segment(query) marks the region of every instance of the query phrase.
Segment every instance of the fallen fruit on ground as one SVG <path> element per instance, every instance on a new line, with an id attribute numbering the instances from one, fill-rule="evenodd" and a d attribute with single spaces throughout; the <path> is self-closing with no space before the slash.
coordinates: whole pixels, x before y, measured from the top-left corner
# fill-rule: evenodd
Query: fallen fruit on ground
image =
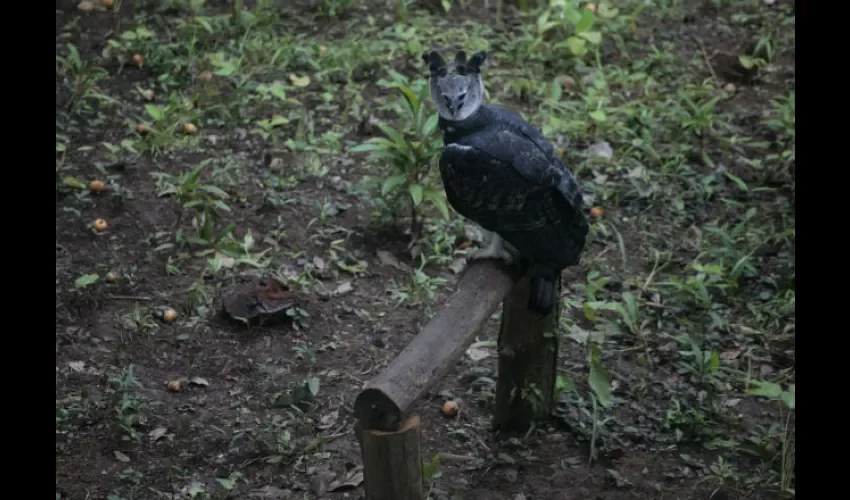
<path id="1" fill-rule="evenodd" d="M 103 181 L 97 180 L 92 180 L 89 185 L 89 190 L 93 193 L 100 193 L 104 191 L 105 189 L 105 185 Z"/>
<path id="2" fill-rule="evenodd" d="M 102 0 L 102 5 L 106 8 L 108 9 L 112 9 L 114 7 L 115 1 L 113 0 Z"/>
<path id="3" fill-rule="evenodd" d="M 183 130 L 186 134 L 191 135 L 193 135 L 197 133 L 197 128 L 194 124 L 190 123 L 184 123 L 183 126 Z"/>
<path id="4" fill-rule="evenodd" d="M 453 417 L 457 415 L 458 411 L 458 406 L 456 402 L 450 400 L 445 402 L 442 407 L 442 413 L 447 417 Z"/>
<path id="5" fill-rule="evenodd" d="M 136 129 L 139 134 L 145 136 L 143 135 L 147 135 L 150 131 L 150 129 L 147 125 L 143 124 L 139 124 Z"/>
<path id="6" fill-rule="evenodd" d="M 136 65 L 134 66 L 140 67 L 143 65 L 144 61 L 144 57 L 140 54 L 134 54 L 131 58 L 130 60 L 131 64 Z"/>
<path id="7" fill-rule="evenodd" d="M 108 227 L 107 221 L 103 219 L 98 219 L 94 221 L 93 226 L 94 229 L 99 232 L 105 231 Z"/>
<path id="8" fill-rule="evenodd" d="M 169 391 L 176 392 L 180 391 L 181 387 L 181 383 L 180 380 L 175 380 L 167 382 L 167 388 Z"/>
<path id="9" fill-rule="evenodd" d="M 78 9 L 82 11 L 87 12 L 94 10 L 94 6 L 93 2 L 89 1 L 83 1 L 78 4 Z"/>
<path id="10" fill-rule="evenodd" d="M 110 271 L 105 276 L 105 280 L 110 283 L 113 283 L 117 281 L 117 277 L 116 274 Z"/>
<path id="11" fill-rule="evenodd" d="M 596 217 L 600 217 L 604 216 L 605 212 L 605 209 L 601 207 L 592 207 L 590 211 L 591 216 Z"/>

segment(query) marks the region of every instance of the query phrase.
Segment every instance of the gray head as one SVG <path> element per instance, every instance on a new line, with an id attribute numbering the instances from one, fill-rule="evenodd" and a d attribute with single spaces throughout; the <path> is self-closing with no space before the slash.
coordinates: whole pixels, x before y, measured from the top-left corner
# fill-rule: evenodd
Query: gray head
<path id="1" fill-rule="evenodd" d="M 439 114 L 443 119 L 453 121 L 462 121 L 474 114 L 483 103 L 484 88 L 481 73 L 481 67 L 487 57 L 487 53 L 483 51 L 475 53 L 467 62 L 466 53 L 462 50 L 457 53 L 453 62 L 446 63 L 438 52 L 434 51 L 422 55 L 423 59 L 430 69 L 430 93 L 432 99 L 438 107 Z"/>

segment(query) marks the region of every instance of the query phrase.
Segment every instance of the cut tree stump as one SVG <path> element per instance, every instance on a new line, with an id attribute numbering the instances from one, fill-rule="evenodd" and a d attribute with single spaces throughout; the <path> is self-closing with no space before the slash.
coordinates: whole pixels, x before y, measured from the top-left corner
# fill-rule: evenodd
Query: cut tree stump
<path id="1" fill-rule="evenodd" d="M 406 418 L 397 431 L 391 432 L 363 429 L 358 422 L 357 434 L 361 444 L 361 449 L 364 466 L 364 478 L 366 493 L 366 500 L 425 500 L 423 489 L 423 471 L 420 444 L 420 418 L 414 415 Z"/>

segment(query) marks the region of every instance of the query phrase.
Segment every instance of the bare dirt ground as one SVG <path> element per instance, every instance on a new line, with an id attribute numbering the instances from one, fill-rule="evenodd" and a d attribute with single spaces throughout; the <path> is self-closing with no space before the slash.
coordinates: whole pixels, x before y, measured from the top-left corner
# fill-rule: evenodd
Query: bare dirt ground
<path id="1" fill-rule="evenodd" d="M 590 29 L 555 7 L 521 12 L 508 4 L 499 23 L 495 2 L 410 2 L 404 15 L 393 1 L 247 2 L 237 17 L 228 1 L 116 1 L 113 8 L 80 9 L 77 1 L 57 1 L 56 352 L 56 499 L 241 498 L 362 498 L 352 407 L 359 389 L 402 349 L 436 310 L 457 279 L 450 265 L 468 251 L 470 236 L 455 213 L 443 218 L 436 198 L 417 205 L 425 227 L 422 240 L 408 252 L 409 204 L 418 186 L 440 192 L 436 172 L 412 174 L 389 190 L 385 181 L 406 167 L 349 150 L 393 127 L 413 146 L 439 138 L 417 136 L 396 90 L 381 82 L 395 79 L 418 89 L 426 75 L 419 56 L 426 48 L 489 50 L 493 57 L 484 73 L 490 98 L 522 112 L 562 149 L 595 212 L 590 242 L 580 266 L 566 271 L 558 412 L 527 436 L 497 436 L 488 431 L 495 386 L 496 314 L 471 352 L 416 409 L 423 419 L 423 451 L 432 499 L 717 499 L 794 497 L 795 269 L 794 19 L 791 2 L 649 0 L 599 3 Z M 288 321 L 250 328 L 221 316 L 221 298 L 251 276 L 275 276 L 287 286 Z M 588 385 L 588 354 L 598 347 L 609 396 Z M 460 416 L 448 420 L 438 412 L 446 398 L 459 402 Z M 88 189 L 93 179 L 105 182 L 102 193 Z M 178 313 L 175 321 L 161 320 L 166 307 Z M 414 170 L 435 161 L 426 154 Z"/>

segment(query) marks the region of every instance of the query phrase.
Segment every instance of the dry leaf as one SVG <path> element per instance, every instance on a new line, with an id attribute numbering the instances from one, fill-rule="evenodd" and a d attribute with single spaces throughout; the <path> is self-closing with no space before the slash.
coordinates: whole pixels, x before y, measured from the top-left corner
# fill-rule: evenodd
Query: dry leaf
<path id="1" fill-rule="evenodd" d="M 160 439 L 165 435 L 167 431 L 167 427 L 157 427 L 149 433 L 149 437 L 150 437 L 152 441 L 156 441 Z"/>
<path id="2" fill-rule="evenodd" d="M 78 4 L 78 9 L 82 11 L 87 12 L 92 11 L 94 8 L 94 3 L 90 1 L 83 1 Z"/>
<path id="3" fill-rule="evenodd" d="M 73 361 L 68 363 L 68 366 L 74 371 L 79 373 L 84 371 L 85 363 L 86 362 L 80 361 Z"/>
<path id="4" fill-rule="evenodd" d="M 449 269 L 455 274 L 459 274 L 465 269 L 467 262 L 465 258 L 457 258 L 449 265 Z"/>
<path id="5" fill-rule="evenodd" d="M 208 380 L 202 377 L 194 377 L 189 380 L 190 384 L 206 387 L 206 386 L 210 386 Z"/>
<path id="6" fill-rule="evenodd" d="M 378 258 L 382 265 L 389 266 L 400 270 L 404 270 L 404 266 L 400 262 L 391 252 L 384 250 L 378 250 L 376 253 Z"/>
<path id="7" fill-rule="evenodd" d="M 130 462 L 130 458 L 125 454 L 120 451 L 115 450 L 114 452 L 113 452 L 116 459 L 122 462 Z"/>
<path id="8" fill-rule="evenodd" d="M 336 296 L 340 296 L 349 293 L 353 291 L 353 287 L 350 281 L 346 281 L 339 284 L 335 290 L 333 294 Z"/>

